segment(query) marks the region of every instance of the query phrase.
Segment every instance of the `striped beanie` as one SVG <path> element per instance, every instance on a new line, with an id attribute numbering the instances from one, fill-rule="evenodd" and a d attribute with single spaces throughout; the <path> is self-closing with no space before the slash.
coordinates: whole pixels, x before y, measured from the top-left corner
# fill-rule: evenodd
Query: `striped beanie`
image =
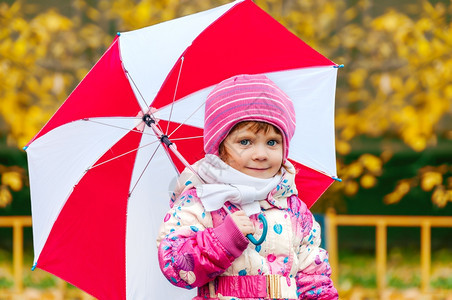
<path id="1" fill-rule="evenodd" d="M 287 158 L 289 149 L 289 143 L 294 134 L 296 124 L 293 104 L 289 97 L 270 80 L 264 75 L 238 75 L 223 81 L 217 85 L 207 97 L 205 108 L 204 137 L 204 147 L 205 153 L 219 155 L 219 147 L 222 141 L 226 138 L 233 126 L 243 121 L 259 121 L 268 123 L 273 125 L 281 131 L 283 137 L 284 153 L 284 162 Z"/>

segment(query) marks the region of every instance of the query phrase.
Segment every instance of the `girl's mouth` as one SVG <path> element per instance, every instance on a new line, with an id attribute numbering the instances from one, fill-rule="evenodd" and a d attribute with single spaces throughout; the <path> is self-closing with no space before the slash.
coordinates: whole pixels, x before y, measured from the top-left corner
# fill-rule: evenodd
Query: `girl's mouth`
<path id="1" fill-rule="evenodd" d="M 247 167 L 248 169 L 258 171 L 264 171 L 270 169 L 268 168 L 259 168 Z"/>

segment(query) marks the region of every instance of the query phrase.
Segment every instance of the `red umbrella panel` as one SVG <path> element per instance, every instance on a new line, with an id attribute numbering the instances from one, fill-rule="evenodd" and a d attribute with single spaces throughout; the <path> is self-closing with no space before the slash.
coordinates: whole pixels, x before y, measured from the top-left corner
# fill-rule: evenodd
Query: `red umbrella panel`
<path id="1" fill-rule="evenodd" d="M 297 127 L 290 149 L 289 157 L 298 170 L 296 180 L 301 199 L 311 206 L 334 180 L 336 175 L 334 137 L 334 105 L 337 65 L 310 47 L 249 0 L 242 0 L 189 16 L 118 35 L 106 52 L 49 121 L 27 146 L 31 189 L 35 266 L 54 274 L 100 299 L 187 299 L 192 293 L 173 288 L 159 272 L 155 239 L 159 226 L 168 207 L 168 200 L 177 176 L 185 166 L 163 142 L 167 136 L 190 165 L 204 156 L 202 140 L 205 98 L 216 84 L 229 77 L 240 74 L 264 74 L 273 81 L 293 100 L 296 112 Z M 145 114 L 155 122 L 154 129 L 144 124 Z"/>

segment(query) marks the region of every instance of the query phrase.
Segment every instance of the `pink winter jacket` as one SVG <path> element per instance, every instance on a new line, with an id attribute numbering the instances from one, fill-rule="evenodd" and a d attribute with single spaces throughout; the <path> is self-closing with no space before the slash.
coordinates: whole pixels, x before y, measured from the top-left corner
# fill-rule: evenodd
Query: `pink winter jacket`
<path id="1" fill-rule="evenodd" d="M 213 212 L 206 212 L 191 182 L 184 182 L 186 189 L 174 201 L 161 226 L 157 242 L 160 267 L 166 278 L 174 285 L 189 289 L 198 287 L 198 296 L 192 299 L 221 299 L 225 300 L 240 299 L 254 300 L 261 299 L 269 299 L 265 292 L 269 274 L 277 274 L 286 290 L 279 299 L 337 299 L 338 295 L 330 278 L 331 272 L 326 251 L 320 248 L 320 228 L 307 207 L 296 195 L 297 191 L 293 182 L 293 175 L 287 172 L 280 184 L 271 192 L 266 200 L 260 201 L 261 209 L 268 223 L 268 233 L 264 242 L 258 246 L 250 243 L 239 230 L 228 214 L 223 209 Z M 258 240 L 262 233 L 262 225 L 255 214 L 251 218 L 255 225 L 256 231 L 255 236 Z M 231 211 L 238 210 L 230 204 Z"/>

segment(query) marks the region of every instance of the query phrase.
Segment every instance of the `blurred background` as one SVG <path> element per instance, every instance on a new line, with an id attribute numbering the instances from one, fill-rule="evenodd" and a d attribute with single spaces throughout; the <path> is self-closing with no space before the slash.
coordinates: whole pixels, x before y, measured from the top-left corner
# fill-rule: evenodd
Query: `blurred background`
<path id="1" fill-rule="evenodd" d="M 339 70 L 336 100 L 336 138 L 338 173 L 343 182 L 334 184 L 312 208 L 323 225 L 326 210 L 333 207 L 338 215 L 452 216 L 452 3 L 447 0 L 266 0 L 258 0 L 257 4 L 311 46 L 338 64 L 346 66 Z M 26 155 L 22 148 L 36 134 L 105 51 L 118 31 L 129 31 L 224 4 L 229 1 L 199 0 L 48 0 L 0 1 L 0 216 L 27 216 L 31 214 Z M 343 226 L 338 228 L 339 259 L 336 284 L 345 300 L 361 293 L 363 299 L 373 299 L 372 292 L 377 286 L 375 251 L 376 247 L 375 227 Z M 420 227 L 387 227 L 387 256 L 386 289 L 394 292 L 378 296 L 394 300 L 403 294 L 406 299 L 421 299 L 420 250 Z M 452 228 L 435 226 L 431 231 L 431 263 L 429 292 L 425 299 L 452 299 Z M 67 292 L 77 288 L 66 286 L 64 296 L 52 291 L 65 285 L 51 275 L 39 270 L 30 272 L 33 254 L 31 229 L 27 226 L 24 230 L 24 260 L 23 285 L 30 298 L 69 299 L 80 297 Z M 0 294 L 15 287 L 12 264 L 13 234 L 11 228 L 0 228 Z"/>

